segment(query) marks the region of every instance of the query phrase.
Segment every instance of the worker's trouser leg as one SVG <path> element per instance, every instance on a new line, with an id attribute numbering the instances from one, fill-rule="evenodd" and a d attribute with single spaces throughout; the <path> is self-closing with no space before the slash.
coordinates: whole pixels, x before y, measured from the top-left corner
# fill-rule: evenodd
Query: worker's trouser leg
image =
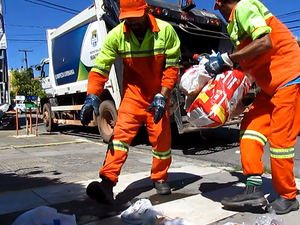
<path id="1" fill-rule="evenodd" d="M 276 190 L 283 198 L 292 199 L 296 197 L 297 191 L 293 172 L 294 166 L 294 159 L 295 152 L 294 147 L 296 144 L 296 138 L 300 131 L 300 84 L 296 84 L 280 89 L 272 98 L 271 102 L 275 107 L 272 113 L 270 127 L 271 132 L 269 137 L 273 184 Z"/>
<path id="2" fill-rule="evenodd" d="M 169 111 L 167 111 L 163 118 L 162 118 L 158 124 L 154 124 L 154 111 L 148 112 L 147 121 L 147 131 L 149 135 L 149 139 L 152 146 L 152 153 L 153 159 L 151 173 L 151 179 L 154 181 L 166 181 L 168 177 L 168 173 L 167 172 L 170 166 L 171 162 L 171 132 L 169 116 Z"/>
<path id="3" fill-rule="evenodd" d="M 241 135 L 240 146 L 241 150 L 243 171 L 245 175 L 258 175 L 263 173 L 263 164 L 261 160 L 263 153 L 263 147 L 268 139 L 270 143 L 270 150 L 272 173 L 272 178 L 275 189 L 281 196 L 288 199 L 295 198 L 297 191 L 295 183 L 293 169 L 294 163 L 293 159 L 294 155 L 294 147 L 296 143 L 296 138 L 299 131 L 300 120 L 296 115 L 300 113 L 299 96 L 299 85 L 291 85 L 277 91 L 275 95 L 271 98 L 265 92 L 260 92 L 253 104 L 250 110 L 246 115 L 242 122 L 241 129 Z"/>
<path id="4" fill-rule="evenodd" d="M 150 141 L 153 147 L 152 154 L 153 152 L 153 161 L 151 179 L 156 180 L 165 180 L 167 177 L 167 171 L 171 162 L 170 147 L 171 139 L 170 134 L 169 119 L 163 119 L 158 124 L 154 124 L 153 112 L 147 112 L 145 107 L 136 102 L 124 98 L 118 111 L 118 115 L 117 122 L 114 129 L 114 134 L 112 139 L 109 143 L 105 161 L 103 166 L 100 171 L 100 176 L 106 176 L 116 184 L 122 167 L 127 158 L 130 144 L 137 133 L 141 124 L 146 123 Z"/>

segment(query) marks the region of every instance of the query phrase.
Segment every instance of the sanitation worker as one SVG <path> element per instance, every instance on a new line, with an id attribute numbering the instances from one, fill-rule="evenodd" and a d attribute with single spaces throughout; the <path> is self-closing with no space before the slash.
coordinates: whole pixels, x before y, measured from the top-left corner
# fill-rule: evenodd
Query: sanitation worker
<path id="1" fill-rule="evenodd" d="M 212 74 L 217 74 L 226 67 L 232 67 L 234 63 L 238 63 L 244 71 L 250 75 L 261 89 L 249 111 L 245 116 L 241 124 L 240 137 L 241 161 L 244 173 L 247 177 L 246 186 L 242 192 L 233 197 L 226 197 L 221 202 L 226 208 L 233 208 L 265 206 L 268 211 L 274 209 L 277 214 L 285 214 L 299 208 L 299 203 L 296 198 L 297 190 L 293 172 L 296 138 L 300 130 L 300 59 L 300 50 L 294 37 L 285 25 L 281 22 L 258 0 L 216 0 L 214 8 L 220 12 L 228 23 L 227 29 L 231 40 L 237 51 L 231 54 L 225 53 L 210 57 L 209 62 L 205 65 L 208 72 Z M 264 171 L 262 159 L 265 144 L 269 140 L 270 150 L 270 157 L 273 185 L 279 196 L 269 205 L 262 192 L 262 175 Z"/>
<path id="2" fill-rule="evenodd" d="M 130 144 L 137 133 L 141 124 L 145 124 L 152 147 L 153 158 L 151 172 L 151 177 L 158 194 L 163 195 L 171 194 L 171 190 L 166 181 L 168 177 L 168 170 L 171 163 L 171 131 L 169 117 L 169 99 L 171 91 L 177 79 L 179 71 L 180 41 L 173 27 L 168 23 L 155 18 L 149 13 L 148 6 L 145 0 L 121 0 L 119 18 L 125 20 L 111 30 L 105 39 L 100 52 L 96 59 L 93 67 L 89 73 L 87 95 L 80 113 L 80 118 L 83 125 L 87 125 L 90 121 L 90 112 L 94 110 L 95 116 L 99 115 L 100 96 L 103 90 L 105 83 L 108 79 L 110 69 L 117 56 L 123 57 L 123 97 L 118 112 L 117 122 L 114 128 L 114 134 L 109 143 L 105 161 L 99 173 L 102 182 L 93 182 L 88 186 L 86 191 L 89 196 L 100 203 L 113 204 L 113 188 L 116 184 L 123 165 L 127 158 Z"/>

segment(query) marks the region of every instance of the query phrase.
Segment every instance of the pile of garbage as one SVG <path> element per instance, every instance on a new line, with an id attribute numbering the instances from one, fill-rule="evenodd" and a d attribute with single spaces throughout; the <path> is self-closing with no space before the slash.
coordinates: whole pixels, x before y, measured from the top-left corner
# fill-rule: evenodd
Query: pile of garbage
<path id="1" fill-rule="evenodd" d="M 253 83 L 250 77 L 240 70 L 235 68 L 233 69 L 229 68 L 221 73 L 213 77 L 205 70 L 205 65 L 209 60 L 205 57 L 199 57 L 199 64 L 187 69 L 181 78 L 179 86 L 181 91 L 187 96 L 186 101 L 185 108 L 187 112 L 187 120 L 196 127 L 206 127 L 213 128 L 221 126 L 230 119 L 241 114 L 245 110 L 245 106 L 241 101 L 250 89 Z"/>
<path id="2" fill-rule="evenodd" d="M 122 221 L 121 223 L 125 225 L 188 225 L 192 225 L 189 221 L 183 218 L 172 218 L 166 215 L 161 211 L 154 209 L 149 199 L 139 199 L 133 204 L 121 213 L 120 217 Z M 40 206 L 26 212 L 21 215 L 14 221 L 12 225 L 76 225 L 76 218 L 74 214 L 72 215 L 58 213 L 56 209 L 46 206 Z M 284 225 L 283 220 L 279 218 L 274 211 L 273 212 L 263 215 L 256 217 L 253 221 L 249 222 L 240 223 L 228 222 L 222 225 Z"/>
<path id="3" fill-rule="evenodd" d="M 155 210 L 152 205 L 149 199 L 140 199 L 137 201 L 132 205 L 124 211 L 121 214 L 121 219 L 128 225 L 192 225 L 186 219 L 182 218 L 171 218 L 166 215 L 161 211 Z"/>

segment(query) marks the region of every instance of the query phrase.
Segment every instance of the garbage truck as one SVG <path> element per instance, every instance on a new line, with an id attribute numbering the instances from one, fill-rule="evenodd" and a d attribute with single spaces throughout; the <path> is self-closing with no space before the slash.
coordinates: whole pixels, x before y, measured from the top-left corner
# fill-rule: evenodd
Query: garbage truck
<path id="1" fill-rule="evenodd" d="M 50 29 L 46 30 L 48 50 L 48 58 L 43 59 L 36 69 L 40 71 L 41 84 L 47 95 L 46 99 L 41 99 L 41 110 L 46 130 L 50 132 L 55 130 L 59 124 L 81 125 L 79 118 L 80 111 L 86 95 L 89 71 L 92 67 L 101 47 L 103 41 L 109 31 L 122 21 L 118 18 L 119 12 L 119 0 L 94 0 L 94 4 L 84 10 L 56 29 Z M 181 41 L 180 73 L 179 79 L 186 69 L 197 63 L 193 58 L 194 54 L 217 52 L 232 52 L 233 48 L 226 32 L 226 23 L 216 14 L 196 7 L 193 1 L 189 0 L 176 3 L 159 0 L 147 0 L 149 11 L 153 16 L 168 22 L 173 26 Z M 88 126 L 97 126 L 104 142 L 108 142 L 113 132 L 122 95 L 122 58 L 117 58 L 111 69 L 108 80 L 100 97 L 102 101 L 99 107 L 100 117 L 95 117 Z M 172 123 L 176 123 L 179 134 L 200 130 L 187 122 L 185 106 L 185 97 L 176 84 L 172 92 L 170 103 L 170 114 Z M 240 117 L 227 122 L 227 124 L 239 123 Z"/>

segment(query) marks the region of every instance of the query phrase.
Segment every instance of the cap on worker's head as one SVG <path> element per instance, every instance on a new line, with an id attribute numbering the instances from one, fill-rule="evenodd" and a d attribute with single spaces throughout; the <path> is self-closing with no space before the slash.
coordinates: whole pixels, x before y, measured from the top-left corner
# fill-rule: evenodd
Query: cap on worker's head
<path id="1" fill-rule="evenodd" d="M 119 18 L 122 19 L 133 17 L 141 17 L 143 16 L 148 5 L 147 4 L 145 0 L 120 0 L 120 11 Z"/>
<path id="2" fill-rule="evenodd" d="M 218 10 L 219 9 L 219 5 L 216 3 L 221 1 L 219 0 L 215 0 L 214 9 L 214 10 Z"/>

